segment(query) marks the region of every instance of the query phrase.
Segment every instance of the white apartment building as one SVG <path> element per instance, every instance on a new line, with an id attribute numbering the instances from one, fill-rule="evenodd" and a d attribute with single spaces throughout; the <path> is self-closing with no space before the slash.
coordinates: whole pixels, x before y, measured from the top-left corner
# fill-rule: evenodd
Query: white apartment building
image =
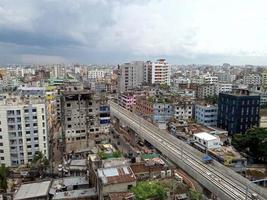
<path id="1" fill-rule="evenodd" d="M 218 77 L 216 76 L 205 76 L 204 78 L 204 82 L 207 84 L 213 84 L 218 83 Z"/>
<path id="2" fill-rule="evenodd" d="M 225 93 L 232 92 L 233 86 L 233 84 L 227 83 L 217 83 L 215 86 L 215 91 L 216 95 L 219 95 L 219 93 Z"/>
<path id="3" fill-rule="evenodd" d="M 144 62 L 142 61 L 136 61 L 129 63 L 125 63 L 121 65 L 119 65 L 119 71 L 118 82 L 119 92 L 122 93 L 126 92 L 135 88 L 139 86 L 141 86 L 144 81 L 144 71 L 145 73 L 144 66 Z"/>
<path id="4" fill-rule="evenodd" d="M 38 151 L 42 152 L 48 159 L 48 142 L 47 119 L 45 102 L 39 98 L 33 97 L 26 99 L 16 96 L 12 97 L 8 96 L 5 98 L 1 99 L 0 104 L 0 164 L 4 164 L 7 166 L 17 166 L 21 164 L 25 164 L 32 161 L 34 154 Z"/>
<path id="5" fill-rule="evenodd" d="M 174 118 L 177 120 L 187 120 L 192 119 L 193 111 L 193 103 L 190 101 L 181 101 L 177 102 L 174 106 Z"/>
<path id="6" fill-rule="evenodd" d="M 102 79 L 106 77 L 107 75 L 111 75 L 112 73 L 112 69 L 102 68 L 104 69 L 96 69 L 88 70 L 88 79 Z"/>
<path id="7" fill-rule="evenodd" d="M 257 74 L 250 74 L 243 77 L 243 84 L 250 85 L 261 85 L 261 76 Z"/>
<path id="8" fill-rule="evenodd" d="M 146 77 L 145 77 L 148 83 L 153 84 L 165 84 L 170 85 L 170 79 L 171 71 L 170 66 L 166 61 L 165 59 L 160 59 L 155 62 L 151 62 L 151 61 L 146 62 Z"/>

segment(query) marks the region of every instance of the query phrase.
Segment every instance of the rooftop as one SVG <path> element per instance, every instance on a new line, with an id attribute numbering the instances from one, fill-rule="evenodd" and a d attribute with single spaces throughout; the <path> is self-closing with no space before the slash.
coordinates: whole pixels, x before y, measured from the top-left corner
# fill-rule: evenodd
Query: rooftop
<path id="1" fill-rule="evenodd" d="M 193 135 L 203 140 L 209 141 L 211 140 L 215 140 L 218 138 L 210 134 L 205 132 L 202 132 L 200 133 L 195 134 Z"/>
<path id="2" fill-rule="evenodd" d="M 53 200 L 57 200 L 72 199 L 85 199 L 90 197 L 94 197 L 97 196 L 95 188 L 90 188 L 88 189 L 83 189 L 75 190 L 60 192 L 55 193 L 54 198 L 53 196 Z"/>
<path id="3" fill-rule="evenodd" d="M 104 185 L 110 184 L 123 183 L 132 182 L 136 181 L 136 178 L 132 170 L 129 166 L 124 165 L 122 166 L 106 168 L 102 168 L 97 170 L 98 175 L 102 181 Z"/>
<path id="4" fill-rule="evenodd" d="M 41 182 L 37 182 L 35 183 L 25 184 L 21 185 L 21 186 L 18 191 L 15 195 L 14 200 L 19 200 L 33 198 L 43 197 L 48 195 L 48 193 L 51 183 L 51 181 L 45 181 Z"/>
<path id="5" fill-rule="evenodd" d="M 134 195 L 132 194 L 134 193 L 126 192 L 116 192 L 112 193 L 109 193 L 109 199 L 112 200 L 119 200 L 132 199 Z"/>

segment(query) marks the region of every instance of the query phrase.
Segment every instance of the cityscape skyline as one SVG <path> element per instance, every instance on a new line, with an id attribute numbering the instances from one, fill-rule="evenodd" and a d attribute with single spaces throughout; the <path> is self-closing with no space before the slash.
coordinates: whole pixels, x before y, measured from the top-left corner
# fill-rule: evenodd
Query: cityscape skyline
<path id="1" fill-rule="evenodd" d="M 176 1 L 172 0 L 166 1 L 98 1 L 94 0 L 86 1 L 81 0 L 75 1 L 65 1 L 63 5 L 61 1 L 31 1 L 24 2 L 3 0 L 0 4 L 0 13 L 3 17 L 0 21 L 0 65 L 17 63 L 23 64 L 77 63 L 116 64 L 136 60 L 154 60 L 161 57 L 174 64 L 217 64 L 228 63 L 236 65 L 250 64 L 255 65 L 264 65 L 267 61 L 267 53 L 265 36 L 267 31 L 264 25 L 267 19 L 267 15 L 264 11 L 266 3 L 262 1 L 228 1 Z"/>

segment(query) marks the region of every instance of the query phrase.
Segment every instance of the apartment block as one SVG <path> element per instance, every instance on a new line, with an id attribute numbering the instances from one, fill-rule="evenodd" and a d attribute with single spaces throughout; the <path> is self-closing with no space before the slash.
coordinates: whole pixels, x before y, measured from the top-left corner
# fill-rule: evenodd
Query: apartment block
<path id="1" fill-rule="evenodd" d="M 215 86 L 215 94 L 218 95 L 220 94 L 218 93 L 227 93 L 232 92 L 233 86 L 233 84 L 227 83 L 217 83 Z"/>
<path id="2" fill-rule="evenodd" d="M 248 74 L 250 75 L 245 75 L 243 78 L 243 84 L 250 85 L 261 85 L 261 76 L 258 74 Z"/>
<path id="3" fill-rule="evenodd" d="M 144 81 L 144 62 L 140 61 L 136 61 L 129 63 L 125 63 L 121 65 L 118 66 L 118 88 L 120 93 L 126 92 L 130 90 L 132 90 L 140 86 L 141 86 Z"/>
<path id="4" fill-rule="evenodd" d="M 218 81 L 218 77 L 216 76 L 205 76 L 204 78 L 204 82 L 207 84 L 216 84 Z"/>
<path id="5" fill-rule="evenodd" d="M 195 118 L 197 122 L 198 123 L 207 126 L 216 126 L 217 124 L 217 114 L 218 110 L 217 106 L 211 105 L 204 105 L 198 104 L 196 105 L 195 106 Z"/>
<path id="6" fill-rule="evenodd" d="M 211 84 L 203 84 L 199 86 L 198 85 L 197 94 L 197 98 L 202 99 L 203 99 L 210 96 L 214 96 L 215 94 L 215 85 Z"/>
<path id="7" fill-rule="evenodd" d="M 136 95 L 132 93 L 122 93 L 124 94 L 120 94 L 119 97 L 119 104 L 123 107 L 130 111 L 133 111 L 133 109 L 136 103 Z"/>
<path id="8" fill-rule="evenodd" d="M 100 143 L 104 138 L 105 140 L 108 132 L 109 132 L 110 116 L 110 112 L 109 107 L 107 104 L 107 100 L 105 97 L 97 95 L 90 91 L 80 90 L 75 91 L 63 91 L 61 98 L 61 116 L 62 114 L 61 121 L 63 132 L 65 136 L 66 146 L 66 152 L 74 151 L 78 149 L 82 149 L 94 146 L 96 143 Z"/>
<path id="9" fill-rule="evenodd" d="M 177 120 L 188 120 L 192 119 L 193 113 L 193 102 L 189 100 L 180 100 L 178 101 L 173 105 L 174 109 L 174 118 Z"/>
<path id="10" fill-rule="evenodd" d="M 153 84 L 165 84 L 170 85 L 170 75 L 171 71 L 170 70 L 170 66 L 166 61 L 165 59 L 160 59 L 155 62 L 147 61 L 145 65 L 146 69 L 146 79 L 148 83 Z"/>
<path id="11" fill-rule="evenodd" d="M 259 127 L 259 114 L 260 100 L 260 96 L 251 96 L 248 91 L 244 90 L 238 90 L 231 94 L 222 94 L 224 93 L 219 94 L 218 109 L 218 115 L 217 126 L 224 129 L 228 131 L 229 134 L 241 133 L 245 133 L 249 129 L 253 127 Z"/>
<path id="12" fill-rule="evenodd" d="M 0 163 L 9 166 L 17 166 L 21 164 L 25 164 L 32 161 L 33 157 L 37 151 L 41 152 L 48 158 L 49 153 L 48 150 L 48 143 L 47 118 L 46 107 L 45 103 L 42 99 L 33 97 L 29 98 L 25 98 L 17 96 L 5 96 L 0 102 Z"/>

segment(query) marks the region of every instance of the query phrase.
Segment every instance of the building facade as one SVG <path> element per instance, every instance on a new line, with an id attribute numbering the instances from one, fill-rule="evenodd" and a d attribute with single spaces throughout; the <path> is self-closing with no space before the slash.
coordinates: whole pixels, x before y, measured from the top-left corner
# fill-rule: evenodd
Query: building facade
<path id="1" fill-rule="evenodd" d="M 197 122 L 198 123 L 207 126 L 216 126 L 217 124 L 217 113 L 218 109 L 217 106 L 209 105 L 202 105 L 198 104 L 196 105 L 195 106 L 195 118 Z"/>
<path id="2" fill-rule="evenodd" d="M 96 142 L 97 143 L 101 142 L 101 140 L 106 138 L 106 134 L 109 132 L 110 116 L 109 106 L 107 104 L 107 100 L 103 97 L 99 96 L 92 92 L 88 91 L 81 90 L 79 91 L 63 91 L 61 98 L 61 123 L 66 143 L 66 151 L 68 152 L 77 150 L 77 148 L 82 149 L 94 146 Z"/>
<path id="3" fill-rule="evenodd" d="M 126 63 L 119 65 L 118 74 L 119 72 L 118 79 L 118 88 L 120 93 L 126 92 L 133 89 L 138 87 L 141 86 L 144 81 L 144 62 L 142 61 L 134 61 L 136 62 Z"/>
<path id="4" fill-rule="evenodd" d="M 248 74 L 250 75 L 245 75 L 243 78 L 243 84 L 250 85 L 261 85 L 261 76 L 258 74 Z"/>
<path id="5" fill-rule="evenodd" d="M 148 61 L 145 66 L 146 70 L 146 75 L 145 79 L 146 79 L 148 83 L 153 84 L 165 84 L 170 85 L 170 72 L 171 74 L 170 66 L 166 61 L 165 59 L 160 59 L 155 62 Z"/>
<path id="6" fill-rule="evenodd" d="M 220 94 L 218 93 L 227 93 L 232 92 L 233 86 L 233 84 L 227 83 L 217 83 L 215 86 L 215 94 L 218 95 Z"/>
<path id="7" fill-rule="evenodd" d="M 198 85 L 197 94 L 197 98 L 202 99 L 207 98 L 205 97 L 210 97 L 215 95 L 215 85 L 211 84 L 203 84 L 199 86 Z"/>
<path id="8" fill-rule="evenodd" d="M 224 93 L 219 94 L 218 109 L 218 115 L 217 126 L 224 129 L 228 131 L 228 133 L 232 135 L 236 133 L 245 133 L 249 129 L 253 127 L 259 127 L 259 114 L 260 100 L 260 96 L 250 96 L 247 91 L 240 91 L 239 93 L 231 94 L 222 94 Z"/>
<path id="9" fill-rule="evenodd" d="M 173 107 L 174 107 L 174 118 L 177 120 L 188 120 L 192 119 L 193 113 L 193 102 L 188 100 L 180 100 L 182 101 L 178 101 Z"/>
<path id="10" fill-rule="evenodd" d="M 1 101 L 0 106 L 0 163 L 9 166 L 17 166 L 21 164 L 25 164 L 32 161 L 33 157 L 37 151 L 41 152 L 48 158 L 49 153 L 48 150 L 48 141 L 47 118 L 46 107 L 45 102 L 41 99 L 32 97 L 27 99 L 21 98 L 17 96 L 8 97 Z"/>

